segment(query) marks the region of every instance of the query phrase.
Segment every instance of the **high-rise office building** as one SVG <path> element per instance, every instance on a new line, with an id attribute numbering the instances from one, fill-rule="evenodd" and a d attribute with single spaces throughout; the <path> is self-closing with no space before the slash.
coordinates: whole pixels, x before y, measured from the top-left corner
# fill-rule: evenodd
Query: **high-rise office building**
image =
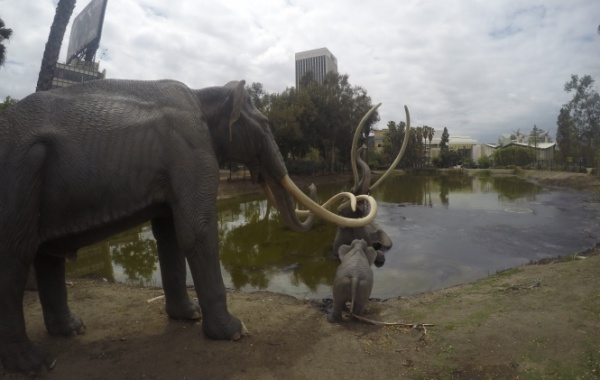
<path id="1" fill-rule="evenodd" d="M 309 72 L 313 73 L 315 78 L 319 83 L 323 83 L 324 78 L 327 73 L 332 71 L 337 73 L 337 59 L 326 47 L 312 50 L 295 53 L 296 81 L 296 87 L 300 87 L 300 82 L 304 75 Z"/>

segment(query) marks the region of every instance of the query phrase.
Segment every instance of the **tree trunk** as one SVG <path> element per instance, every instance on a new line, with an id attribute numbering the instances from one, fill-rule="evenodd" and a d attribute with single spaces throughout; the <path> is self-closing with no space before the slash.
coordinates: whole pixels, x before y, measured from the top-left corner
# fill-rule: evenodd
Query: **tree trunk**
<path id="1" fill-rule="evenodd" d="M 36 91 L 44 91 L 52 88 L 52 82 L 56 65 L 60 52 L 63 38 L 68 24 L 77 0 L 59 0 L 47 43 L 46 44 L 37 84 Z"/>

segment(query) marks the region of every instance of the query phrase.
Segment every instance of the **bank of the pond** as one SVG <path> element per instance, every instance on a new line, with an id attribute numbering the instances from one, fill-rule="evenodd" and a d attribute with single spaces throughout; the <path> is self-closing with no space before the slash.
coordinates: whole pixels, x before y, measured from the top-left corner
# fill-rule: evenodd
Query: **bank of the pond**
<path id="1" fill-rule="evenodd" d="M 568 187 L 581 190 L 583 189 L 600 191 L 600 180 L 598 176 L 587 174 L 568 172 L 527 170 L 503 169 L 468 169 L 463 171 L 463 174 L 472 175 L 516 175 L 537 183 L 548 186 Z M 228 171 L 222 171 L 218 194 L 219 199 L 224 199 L 239 195 L 261 193 L 261 189 L 259 185 L 252 183 L 248 173 L 231 175 Z M 292 176 L 293 181 L 302 189 L 307 189 L 312 182 L 317 186 L 339 183 L 342 184 L 350 184 L 352 178 L 352 174 L 334 174 L 330 175 L 304 176 Z M 376 172 L 374 174 L 375 178 L 382 173 Z M 404 172 L 399 170 L 400 173 Z"/>
<path id="2" fill-rule="evenodd" d="M 232 292 L 227 295 L 230 311 L 244 321 L 252 334 L 235 343 L 212 341 L 203 337 L 199 324 L 169 320 L 165 315 L 163 301 L 147 302 L 161 294 L 161 290 L 86 280 L 72 280 L 69 295 L 71 309 L 83 318 L 87 327 L 87 334 L 69 339 L 50 337 L 46 334 L 37 295 L 27 291 L 24 302 L 28 332 L 31 339 L 58 358 L 55 370 L 40 376 L 47 379 L 204 379 L 312 379 L 319 378 L 428 379 L 600 379 L 600 249 L 594 249 L 578 257 L 565 252 L 566 258 L 545 261 L 545 265 L 528 265 L 504 271 L 472 283 L 432 292 L 369 303 L 366 317 L 379 321 L 414 323 L 417 327 L 377 326 L 356 322 L 329 325 L 319 303 L 266 292 L 245 293 Z M 570 173 L 564 178 L 553 178 L 544 172 L 526 172 L 531 179 L 550 186 L 570 186 L 569 179 L 579 183 L 582 175 Z M 584 188 L 597 188 L 598 181 L 594 180 Z M 3 373 L 2 378 L 20 378 Z M 426 327 L 426 335 L 420 324 L 433 324 Z"/>

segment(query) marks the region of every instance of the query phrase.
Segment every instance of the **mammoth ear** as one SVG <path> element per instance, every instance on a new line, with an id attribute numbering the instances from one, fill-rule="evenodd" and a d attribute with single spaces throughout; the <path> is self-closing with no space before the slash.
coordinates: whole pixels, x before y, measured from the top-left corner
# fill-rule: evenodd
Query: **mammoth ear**
<path id="1" fill-rule="evenodd" d="M 373 265 L 376 259 L 378 254 L 376 250 L 372 247 L 371 248 L 370 246 L 366 248 L 366 254 L 369 265 Z"/>
<path id="2" fill-rule="evenodd" d="M 338 249 L 338 255 L 341 261 L 342 259 L 343 261 L 344 256 L 350 251 L 351 247 L 350 245 L 341 245 Z"/>
<path id="3" fill-rule="evenodd" d="M 238 82 L 231 82 L 226 85 L 226 87 L 230 87 L 232 88 L 229 94 L 222 104 L 226 105 L 231 104 L 231 111 L 229 117 L 228 125 L 230 134 L 230 141 L 232 136 L 232 127 L 234 123 L 238 120 L 240 116 L 241 110 L 246 100 L 246 95 L 244 89 L 245 84 L 245 80 L 242 80 Z"/>

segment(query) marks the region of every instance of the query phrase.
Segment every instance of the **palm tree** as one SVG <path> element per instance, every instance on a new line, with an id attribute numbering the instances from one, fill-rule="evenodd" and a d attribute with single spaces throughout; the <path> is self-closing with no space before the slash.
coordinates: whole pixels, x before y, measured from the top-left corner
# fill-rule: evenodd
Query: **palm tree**
<path id="1" fill-rule="evenodd" d="M 77 0 L 59 0 L 56 10 L 55 16 L 51 27 L 49 37 L 47 42 L 42 60 L 40 71 L 37 84 L 36 91 L 43 91 L 51 89 L 55 69 L 58 59 L 64 35 Z"/>
<path id="2" fill-rule="evenodd" d="M 429 131 L 428 137 L 429 143 L 429 162 L 431 165 L 431 143 L 432 139 L 434 136 L 435 131 L 433 127 L 428 127 Z"/>
<path id="3" fill-rule="evenodd" d="M 430 159 L 431 141 L 433 137 L 434 133 L 434 128 L 425 125 L 424 127 L 423 125 L 423 136 L 425 143 L 425 150 L 428 154 L 426 158 L 427 159 L 427 163 L 430 164 Z M 427 149 L 427 140 L 429 140 L 429 149 Z"/>
<path id="4" fill-rule="evenodd" d="M 0 18 L 0 66 L 1 66 L 5 63 L 6 49 L 4 45 L 3 46 L 4 40 L 9 40 L 12 34 L 12 29 L 8 28 L 5 27 L 5 25 L 4 21 Z"/>

